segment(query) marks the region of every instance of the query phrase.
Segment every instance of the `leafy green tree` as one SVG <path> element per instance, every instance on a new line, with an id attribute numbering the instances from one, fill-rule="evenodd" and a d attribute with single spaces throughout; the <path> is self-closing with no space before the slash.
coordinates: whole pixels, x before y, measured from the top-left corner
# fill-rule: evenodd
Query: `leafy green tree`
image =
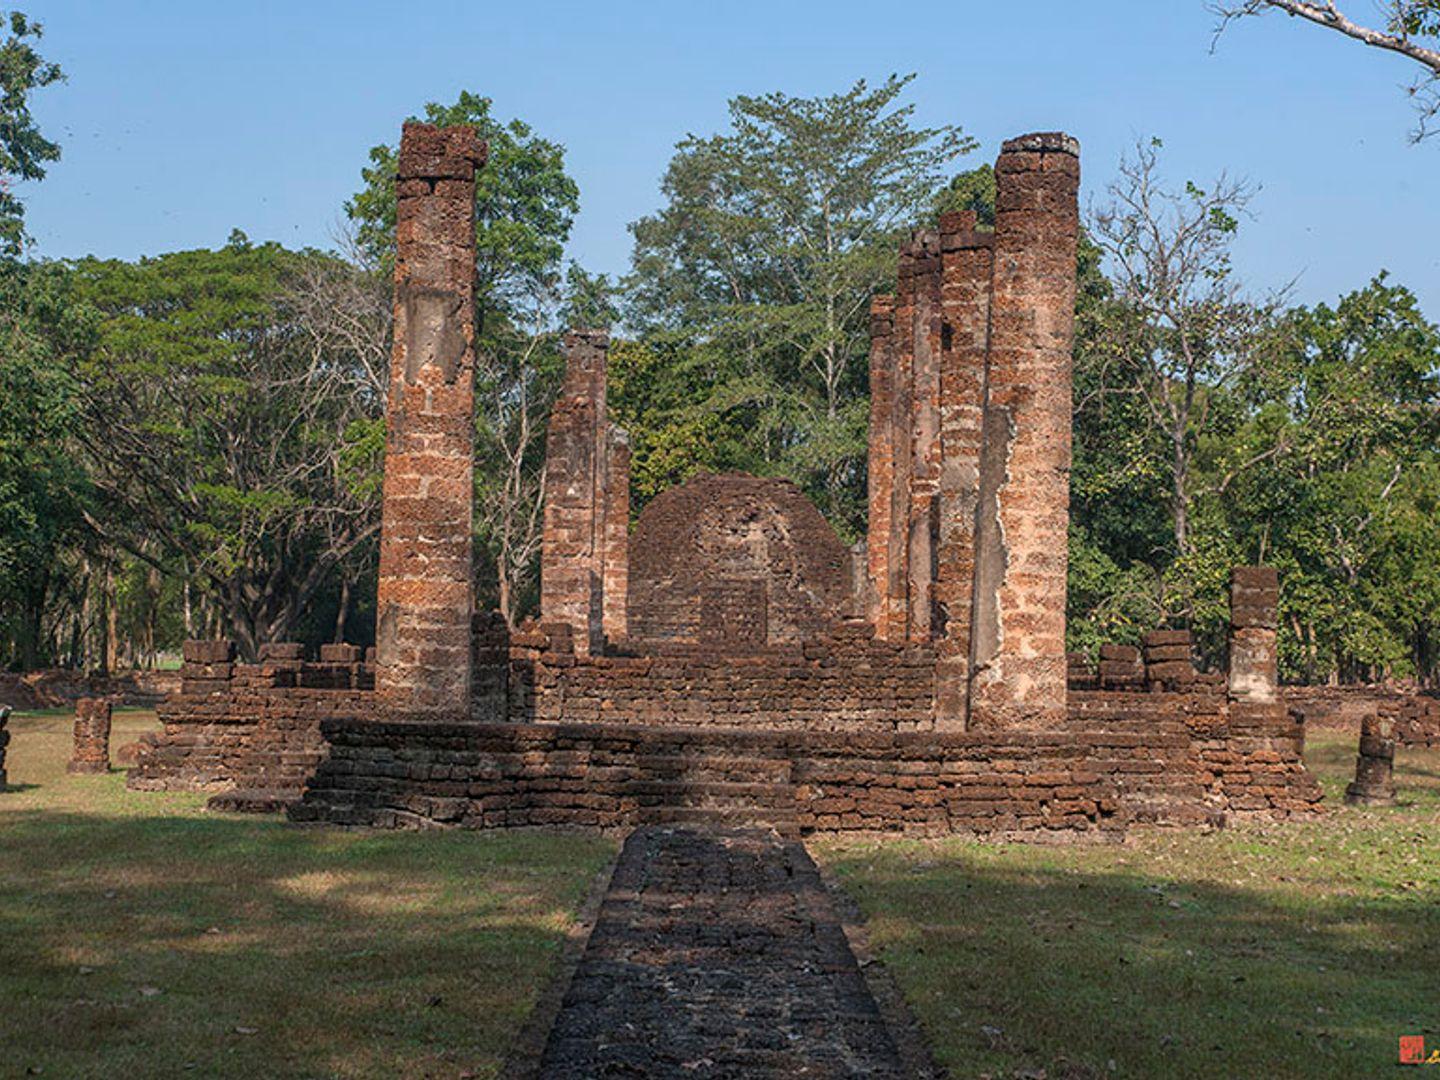
<path id="1" fill-rule="evenodd" d="M 56 595 L 66 587 L 61 562 L 66 549 L 84 540 L 84 514 L 88 501 L 88 480 L 71 455 L 69 444 L 79 420 L 76 386 L 69 371 L 69 359 L 85 348 L 89 330 L 83 306 L 75 303 L 64 268 L 53 263 L 0 263 L 0 659 L 28 669 L 56 661 Z"/>
<path id="2" fill-rule="evenodd" d="M 572 318 L 599 319 L 611 305 L 608 283 L 573 266 L 566 282 L 560 280 L 562 258 L 579 202 L 577 185 L 565 170 L 563 146 L 538 136 L 519 119 L 504 124 L 493 117 L 491 101 L 466 91 L 452 105 L 426 104 L 423 119 L 440 126 L 471 125 L 489 145 L 487 163 L 476 176 L 477 434 L 477 532 L 481 559 L 491 571 L 478 590 L 482 602 L 493 602 L 513 622 L 534 602 L 540 537 L 545 425 L 560 373 L 555 322 L 557 308 Z M 359 253 L 387 284 L 394 257 L 396 147 L 381 144 L 370 151 L 370 166 L 362 170 L 363 188 L 346 205 Z"/>
<path id="3" fill-rule="evenodd" d="M 133 263 L 85 260 L 76 267 L 82 296 L 100 312 L 97 348 L 78 366 L 83 414 L 77 432 L 105 507 L 97 523 L 109 540 L 162 571 L 177 563 L 201 582 L 245 653 L 252 656 L 260 643 L 290 638 L 309 604 L 340 562 L 378 530 L 376 485 L 382 394 L 365 364 L 343 350 L 317 348 L 286 298 L 287 283 L 324 255 L 250 243 L 237 231 L 225 248 L 174 253 Z"/>
<path id="4" fill-rule="evenodd" d="M 913 106 L 897 104 L 911 77 L 891 77 L 876 88 L 861 80 L 844 93 L 807 99 L 777 93 L 731 100 L 729 130 L 710 137 L 689 136 L 679 144 L 662 183 L 665 207 L 630 226 L 635 239 L 627 314 L 631 324 L 665 351 L 694 350 L 685 365 L 703 377 L 691 400 L 665 422 L 673 430 L 723 427 L 739 438 L 762 471 L 787 473 L 802 482 L 841 531 L 852 535 L 862 529 L 869 298 L 892 278 L 898 237 L 929 212 L 946 165 L 975 145 L 957 127 L 919 128 L 913 123 Z"/>
<path id="5" fill-rule="evenodd" d="M 36 181 L 44 178 L 47 164 L 60 159 L 61 147 L 43 136 L 29 108 L 32 92 L 63 80 L 64 76 L 59 66 L 42 58 L 35 48 L 43 32 L 41 25 L 17 10 L 0 17 L 7 25 L 8 33 L 0 43 L 0 254 L 13 258 L 22 252 L 26 241 L 23 204 L 13 186 L 18 181 Z"/>
<path id="6" fill-rule="evenodd" d="M 1307 679 L 1434 671 L 1435 608 L 1424 605 L 1437 591 L 1437 533 L 1423 521 L 1433 495 L 1440 416 L 1440 330 L 1423 318 L 1413 294 L 1382 276 L 1331 306 L 1298 307 L 1286 314 L 1251 387 L 1247 423 L 1215 454 L 1214 469 L 1224 473 L 1228 459 L 1255 457 L 1260 449 L 1278 448 L 1256 469 L 1224 492 L 1222 525 L 1246 558 L 1270 560 L 1283 568 L 1284 655 L 1288 672 Z"/>
<path id="7" fill-rule="evenodd" d="M 487 162 L 476 176 L 476 295 L 482 320 L 492 312 L 532 308 L 537 292 L 554 291 L 556 276 L 579 203 L 578 187 L 564 168 L 564 147 L 534 134 L 528 125 L 517 119 L 504 124 L 492 117 L 492 101 L 465 90 L 452 106 L 431 102 L 424 107 L 424 120 L 439 126 L 472 126 L 488 144 Z M 344 205 L 361 253 L 387 273 L 394 266 L 396 205 L 394 182 L 399 150 L 383 143 L 370 150 L 370 166 L 361 170 L 364 187 Z"/>

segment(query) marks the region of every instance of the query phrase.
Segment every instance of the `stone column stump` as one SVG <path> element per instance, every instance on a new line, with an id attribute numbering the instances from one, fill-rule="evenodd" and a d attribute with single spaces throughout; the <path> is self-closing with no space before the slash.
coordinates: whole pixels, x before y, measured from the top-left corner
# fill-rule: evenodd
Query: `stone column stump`
<path id="1" fill-rule="evenodd" d="M 67 767 L 68 772 L 74 774 L 86 774 L 105 773 L 109 771 L 109 745 L 112 717 L 112 706 L 107 698 L 82 698 L 77 701 L 73 735 L 74 741 L 72 757 Z"/>
<path id="2" fill-rule="evenodd" d="M 1389 806 L 1396 804 L 1396 792 L 1393 776 L 1393 763 L 1395 748 L 1393 721 L 1388 717 L 1372 714 L 1363 720 L 1354 782 L 1347 786 L 1345 798 L 1346 805 Z"/>
<path id="3" fill-rule="evenodd" d="M 7 787 L 6 762 L 6 752 L 9 738 L 9 734 L 6 729 L 12 709 L 8 706 L 2 706 L 0 710 L 0 792 Z"/>

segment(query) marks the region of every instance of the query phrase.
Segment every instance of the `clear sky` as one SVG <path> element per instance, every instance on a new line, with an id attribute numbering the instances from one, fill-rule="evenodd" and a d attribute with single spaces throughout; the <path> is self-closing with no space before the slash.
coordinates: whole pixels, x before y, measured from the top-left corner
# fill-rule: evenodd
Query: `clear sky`
<path id="1" fill-rule="evenodd" d="M 1239 271 L 1259 289 L 1295 280 L 1298 301 L 1331 300 L 1385 268 L 1419 294 L 1430 317 L 1440 319 L 1440 136 L 1417 147 L 1406 140 L 1414 117 L 1401 89 L 1413 75 L 1406 62 L 1277 15 L 1236 26 L 1210 52 L 1212 21 L 1201 0 L 1038 0 L 877 3 L 726 0 L 719 2 L 352 0 L 129 2 L 122 0 L 33 0 L 21 7 L 46 25 L 44 53 L 64 66 L 70 81 L 39 93 L 35 107 L 44 132 L 63 144 L 64 156 L 42 184 L 23 187 L 39 255 L 126 257 L 222 243 L 232 228 L 289 245 L 330 246 L 344 201 L 356 189 L 369 146 L 397 139 L 400 122 L 430 100 L 453 101 L 462 88 L 493 98 L 498 118 L 519 117 L 564 146 L 583 201 L 569 252 L 591 270 L 624 271 L 630 253 L 627 223 L 657 207 L 659 180 L 677 139 L 722 129 L 729 96 L 775 90 L 808 96 L 844 90 L 857 78 L 917 71 L 909 96 L 924 123 L 957 122 L 983 143 L 969 163 L 991 160 L 1005 137 L 1032 130 L 1066 129 L 1082 141 L 1086 200 L 1102 194 L 1121 152 L 1139 137 L 1163 136 L 1169 177 L 1205 181 L 1224 168 L 1262 185 L 1239 245 Z"/>

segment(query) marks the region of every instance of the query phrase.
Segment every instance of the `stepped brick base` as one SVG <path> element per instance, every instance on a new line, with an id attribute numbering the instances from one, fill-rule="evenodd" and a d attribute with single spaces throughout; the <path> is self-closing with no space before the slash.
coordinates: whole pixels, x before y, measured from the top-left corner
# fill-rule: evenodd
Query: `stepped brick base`
<path id="1" fill-rule="evenodd" d="M 601 724 L 428 724 L 333 720 L 321 724 L 330 752 L 289 814 L 296 821 L 402 828 L 560 826 L 618 829 L 653 823 L 767 825 L 787 833 L 858 830 L 1036 839 L 1116 839 L 1128 824 L 1217 825 L 1234 816 L 1282 817 L 1314 813 L 1321 794 L 1301 763 L 1281 706 L 1267 715 L 1227 715 L 1222 697 L 1129 695 L 1084 694 L 1067 730 L 1050 733 L 903 733 L 761 732 L 715 726 L 682 728 Z M 1158 722 L 1126 715 L 1141 705 L 1169 715 Z"/>

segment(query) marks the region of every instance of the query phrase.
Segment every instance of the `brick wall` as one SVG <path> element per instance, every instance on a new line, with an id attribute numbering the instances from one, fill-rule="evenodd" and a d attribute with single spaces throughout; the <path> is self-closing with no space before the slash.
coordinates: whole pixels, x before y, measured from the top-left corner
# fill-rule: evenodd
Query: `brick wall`
<path id="1" fill-rule="evenodd" d="M 866 734 L 651 727 L 631 724 L 418 725 L 328 720 L 322 727 L 332 749 L 291 815 L 298 821 L 388 827 L 469 827 L 565 826 L 623 828 L 651 822 L 715 822 L 767 824 L 789 830 L 955 833 L 1018 839 L 1116 839 L 1130 823 L 1188 825 L 1258 812 L 1266 799 L 1273 817 L 1312 812 L 1318 794 L 1284 783 L 1284 755 L 1252 752 L 1243 770 L 1172 718 L 1156 730 L 1129 724 L 1129 730 L 1006 733 L 1002 742 L 983 733 Z"/>
<path id="2" fill-rule="evenodd" d="M 673 643 L 656 647 L 639 656 L 577 656 L 567 648 L 567 636 L 559 627 L 530 628 L 514 637 L 511 652 L 509 717 L 515 721 L 624 723 L 654 725 L 737 726 L 753 730 L 920 731 L 932 729 L 934 652 L 930 646 L 873 641 L 868 625 L 852 621 L 802 645 L 773 646 L 743 654 L 723 653 L 705 644 Z"/>
<path id="3" fill-rule="evenodd" d="M 377 710 L 373 666 L 362 661 L 358 647 L 326 646 L 331 656 L 344 649 L 343 659 L 307 663 L 299 645 L 265 645 L 259 664 L 236 664 L 233 645 L 227 641 L 187 642 L 180 689 L 156 707 L 162 730 L 143 734 L 126 784 L 133 789 L 222 791 L 249 789 L 298 794 L 327 749 L 319 731 L 321 720 L 339 716 L 374 716 Z"/>
<path id="4" fill-rule="evenodd" d="M 711 624 L 746 625 L 766 625 L 765 644 L 795 643 L 822 633 L 838 618 L 850 600 L 849 553 L 826 520 L 792 481 L 733 474 L 701 474 L 658 495 L 641 513 L 632 536 L 629 575 L 629 633 L 632 646 L 701 639 L 707 605 L 719 601 L 729 610 L 710 617 Z M 745 614 L 734 605 L 751 596 L 752 610 Z"/>

